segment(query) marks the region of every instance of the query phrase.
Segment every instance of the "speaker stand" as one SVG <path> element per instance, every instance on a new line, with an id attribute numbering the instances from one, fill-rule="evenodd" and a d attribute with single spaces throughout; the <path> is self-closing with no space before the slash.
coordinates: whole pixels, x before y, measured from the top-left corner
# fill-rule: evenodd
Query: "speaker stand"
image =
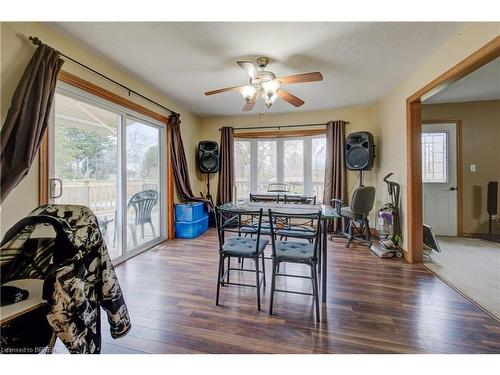
<path id="1" fill-rule="evenodd" d="M 360 172 L 359 183 L 359 187 L 364 187 L 363 182 L 363 170 L 358 171 Z"/>
<path id="2" fill-rule="evenodd" d="M 210 173 L 206 173 L 207 175 L 207 190 L 206 199 L 210 201 L 213 207 L 213 200 L 210 191 Z"/>

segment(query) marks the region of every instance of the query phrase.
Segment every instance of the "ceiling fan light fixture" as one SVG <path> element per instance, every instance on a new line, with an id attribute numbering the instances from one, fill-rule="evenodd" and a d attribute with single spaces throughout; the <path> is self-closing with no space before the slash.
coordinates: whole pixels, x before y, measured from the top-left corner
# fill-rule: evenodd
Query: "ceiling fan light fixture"
<path id="1" fill-rule="evenodd" d="M 244 100 L 248 102 L 249 101 L 254 97 L 257 92 L 257 89 L 253 86 L 248 85 L 243 87 L 242 87 L 240 91 L 242 96 L 243 96 Z"/>
<path id="2" fill-rule="evenodd" d="M 269 96 L 264 96 L 265 106 L 266 104 L 267 108 L 271 108 L 271 107 L 277 98 L 278 97 L 277 93 L 275 93 Z"/>
<path id="3" fill-rule="evenodd" d="M 273 79 L 273 80 L 263 82 L 261 85 L 264 93 L 264 99 L 270 98 L 274 96 L 276 96 L 277 91 L 280 87 L 281 83 L 277 80 Z"/>

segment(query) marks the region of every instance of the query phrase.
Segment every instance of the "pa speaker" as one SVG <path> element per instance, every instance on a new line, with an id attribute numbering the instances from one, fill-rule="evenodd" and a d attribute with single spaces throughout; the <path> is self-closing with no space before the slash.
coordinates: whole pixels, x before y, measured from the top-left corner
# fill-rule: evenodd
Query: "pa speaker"
<path id="1" fill-rule="evenodd" d="M 201 141 L 198 146 L 198 165 L 201 172 L 206 173 L 214 173 L 218 172 L 219 168 L 219 148 L 217 143 L 213 141 Z"/>
<path id="2" fill-rule="evenodd" d="M 375 150 L 374 139 L 371 133 L 363 131 L 349 134 L 346 139 L 345 154 L 346 165 L 349 170 L 371 170 L 374 164 Z"/>
<path id="3" fill-rule="evenodd" d="M 487 194 L 487 211 L 489 215 L 496 215 L 497 213 L 498 201 L 498 182 L 496 181 L 492 181 L 488 183 Z"/>

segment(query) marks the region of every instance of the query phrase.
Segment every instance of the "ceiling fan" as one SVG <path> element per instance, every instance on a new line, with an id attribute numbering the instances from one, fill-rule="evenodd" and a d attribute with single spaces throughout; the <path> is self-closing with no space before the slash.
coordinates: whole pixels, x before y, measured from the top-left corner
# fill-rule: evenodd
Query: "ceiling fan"
<path id="1" fill-rule="evenodd" d="M 311 82 L 324 80 L 321 72 L 312 72 L 276 78 L 274 73 L 265 69 L 270 61 L 268 57 L 260 57 L 257 59 L 258 69 L 251 61 L 237 61 L 238 65 L 247 72 L 250 77 L 250 85 L 229 87 L 205 92 L 206 96 L 232 91 L 239 91 L 246 102 L 242 110 L 245 111 L 251 111 L 260 96 L 263 98 L 267 107 L 270 108 L 274 102 L 279 97 L 298 108 L 306 102 L 282 88 L 283 85 L 289 84 Z"/>

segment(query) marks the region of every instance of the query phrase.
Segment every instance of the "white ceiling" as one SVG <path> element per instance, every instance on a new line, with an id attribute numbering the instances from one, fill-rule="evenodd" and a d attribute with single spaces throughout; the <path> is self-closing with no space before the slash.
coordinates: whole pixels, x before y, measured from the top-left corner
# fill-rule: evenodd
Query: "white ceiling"
<path id="1" fill-rule="evenodd" d="M 485 100 L 491 100 L 500 99 L 500 57 L 494 60 L 447 87 L 442 91 L 426 100 L 424 104 L 463 102 Z"/>
<path id="2" fill-rule="evenodd" d="M 152 23 L 108 22 L 91 23 L 87 22 L 62 22 L 55 25 L 61 29 L 162 91 L 187 109 L 202 116 L 233 115 L 242 114 L 243 99 L 236 91 L 207 97 L 203 93 L 209 90 L 248 83 L 248 75 L 234 62 L 243 59 L 253 60 L 262 55 L 272 58 L 268 69 L 280 76 L 316 71 L 323 72 L 324 81 L 320 82 L 291 85 L 285 88 L 307 102 L 302 107 L 296 108 L 278 99 L 271 109 L 271 113 L 306 111 L 334 108 L 345 106 L 371 104 L 387 93 L 438 46 L 459 31 L 463 24 L 439 22 L 435 23 L 402 22 L 394 23 L 281 23 L 167 22 Z M 260 100 L 252 112 L 268 112 Z"/>

